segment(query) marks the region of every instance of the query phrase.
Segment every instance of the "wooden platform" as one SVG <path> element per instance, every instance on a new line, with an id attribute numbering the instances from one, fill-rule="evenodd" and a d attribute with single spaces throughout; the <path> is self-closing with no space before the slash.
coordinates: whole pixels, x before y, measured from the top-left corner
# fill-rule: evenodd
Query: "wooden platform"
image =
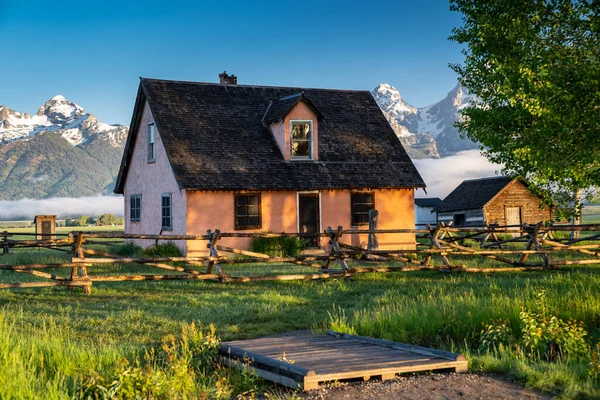
<path id="1" fill-rule="evenodd" d="M 395 342 L 339 333 L 329 330 L 327 334 L 313 334 L 307 331 L 299 331 L 276 336 L 248 340 L 224 342 L 221 351 L 221 359 L 226 365 L 242 368 L 253 367 L 257 374 L 263 378 L 295 389 L 299 388 L 309 390 L 317 388 L 319 382 L 352 379 L 362 379 L 367 380 L 371 378 L 392 379 L 399 373 L 439 370 L 462 372 L 467 371 L 467 360 L 463 355 Z"/>

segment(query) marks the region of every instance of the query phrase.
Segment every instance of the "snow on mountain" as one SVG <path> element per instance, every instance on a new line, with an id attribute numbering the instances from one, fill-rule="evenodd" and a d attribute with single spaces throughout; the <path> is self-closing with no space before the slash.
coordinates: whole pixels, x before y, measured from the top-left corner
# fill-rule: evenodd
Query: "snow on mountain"
<path id="1" fill-rule="evenodd" d="M 461 118 L 461 110 L 471 104 L 474 98 L 460 83 L 448 93 L 444 99 L 429 106 L 421 108 L 412 107 L 401 98 L 399 91 L 389 84 L 382 83 L 375 88 L 372 93 L 375 99 L 399 137 L 402 142 L 402 137 L 408 137 L 412 135 L 424 135 L 433 137 L 439 155 L 444 156 L 452 155 L 460 151 L 479 148 L 477 144 L 468 139 L 462 139 L 458 130 L 453 124 Z M 405 147 L 412 145 L 403 140 Z M 401 128 L 393 126 L 398 124 Z"/>
<path id="2" fill-rule="evenodd" d="M 58 134 L 75 147 L 92 140 L 99 140 L 106 141 L 113 147 L 123 147 L 127 136 L 128 127 L 118 125 L 110 125 L 100 122 L 76 103 L 70 101 L 60 94 L 52 98 L 40 107 L 36 115 L 32 115 L 12 110 L 5 106 L 0 106 L 0 145 L 17 140 L 26 140 L 42 132 L 53 132 Z"/>

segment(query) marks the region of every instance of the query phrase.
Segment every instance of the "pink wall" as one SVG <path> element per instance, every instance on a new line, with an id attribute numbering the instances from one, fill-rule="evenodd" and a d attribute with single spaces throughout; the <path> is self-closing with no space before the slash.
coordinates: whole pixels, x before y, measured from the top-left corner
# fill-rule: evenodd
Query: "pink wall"
<path id="1" fill-rule="evenodd" d="M 301 101 L 289 113 L 282 122 L 277 122 L 270 124 L 270 129 L 285 159 L 289 161 L 291 157 L 290 142 L 290 120 L 312 120 L 312 127 L 313 131 L 312 136 L 312 159 L 318 160 L 318 123 L 317 118 L 313 111 L 303 102 Z"/>
<path id="2" fill-rule="evenodd" d="M 187 196 L 188 215 L 187 216 L 188 234 L 205 234 L 206 230 L 219 229 L 223 232 L 234 232 L 234 192 L 212 192 L 188 191 Z M 399 189 L 397 190 L 374 190 L 376 208 L 379 212 L 379 229 L 404 228 L 414 228 L 414 189 Z M 284 192 L 262 192 L 262 228 L 254 231 L 297 232 L 297 192 L 292 191 Z M 329 226 L 335 229 L 340 226 L 346 229 L 351 228 L 351 219 L 350 190 L 342 191 L 321 191 L 321 225 L 322 231 Z M 379 238 L 380 249 L 393 248 L 415 248 L 415 239 L 413 234 L 381 234 Z M 251 245 L 249 239 L 241 238 L 223 238 L 219 243 L 230 247 L 246 249 Z M 343 242 L 366 247 L 368 238 L 366 234 L 343 236 Z M 188 242 L 188 254 L 205 254 L 207 250 L 205 241 Z M 327 239 L 322 239 L 322 246 L 327 247 Z M 251 229 L 240 232 L 253 232 Z"/>
<path id="3" fill-rule="evenodd" d="M 155 125 L 155 162 L 148 163 L 147 158 L 147 124 L 154 120 L 147 102 L 142 114 L 133 152 L 124 186 L 125 222 L 125 233 L 146 234 L 159 234 L 162 228 L 161 215 L 161 198 L 163 193 L 171 193 L 173 226 L 173 231 L 164 231 L 163 234 L 186 234 L 186 200 L 185 191 L 179 188 L 167 157 L 158 128 Z M 130 195 L 141 194 L 142 200 L 141 217 L 139 222 L 130 222 Z M 134 242 L 144 247 L 152 245 L 156 242 L 151 240 L 135 240 Z M 182 250 L 186 250 L 185 241 L 176 242 Z"/>

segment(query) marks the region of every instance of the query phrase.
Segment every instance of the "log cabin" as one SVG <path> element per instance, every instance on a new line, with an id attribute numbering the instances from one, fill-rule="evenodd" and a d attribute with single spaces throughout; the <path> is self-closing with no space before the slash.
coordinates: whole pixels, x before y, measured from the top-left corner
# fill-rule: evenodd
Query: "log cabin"
<path id="1" fill-rule="evenodd" d="M 438 205 L 433 209 L 437 214 L 437 222 L 451 223 L 455 226 L 481 226 L 487 223 L 503 226 L 510 225 L 534 224 L 543 221 L 548 221 L 552 219 L 552 208 L 544 205 L 541 198 L 532 193 L 523 179 L 504 176 L 499 176 L 477 179 L 465 180 L 457 187 Z"/>
<path id="2" fill-rule="evenodd" d="M 223 72 L 218 83 L 187 82 L 141 78 L 115 192 L 124 195 L 125 234 L 178 234 L 203 235 L 209 229 L 224 232 L 322 232 L 327 226 L 367 229 L 370 209 L 378 210 L 378 228 L 414 228 L 414 190 L 426 185 L 370 93 L 366 91 L 239 85 L 236 77 Z M 415 248 L 415 234 L 383 234 L 379 239 L 379 248 Z M 206 241 L 175 242 L 188 255 L 206 254 Z M 251 242 L 246 238 L 222 238 L 221 245 L 248 250 Z M 368 234 L 345 235 L 341 241 L 353 245 L 367 246 Z M 311 248 L 326 249 L 328 240 L 316 239 L 310 242 Z M 144 248 L 155 241 L 135 240 Z"/>

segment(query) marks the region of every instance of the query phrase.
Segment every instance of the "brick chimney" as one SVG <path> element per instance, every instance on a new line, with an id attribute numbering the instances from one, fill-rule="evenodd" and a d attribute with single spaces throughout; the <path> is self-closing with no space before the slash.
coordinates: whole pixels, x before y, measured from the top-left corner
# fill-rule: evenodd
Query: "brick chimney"
<path id="1" fill-rule="evenodd" d="M 220 84 L 226 84 L 233 85 L 237 85 L 237 77 L 234 75 L 229 75 L 225 70 L 223 73 L 219 74 Z"/>

